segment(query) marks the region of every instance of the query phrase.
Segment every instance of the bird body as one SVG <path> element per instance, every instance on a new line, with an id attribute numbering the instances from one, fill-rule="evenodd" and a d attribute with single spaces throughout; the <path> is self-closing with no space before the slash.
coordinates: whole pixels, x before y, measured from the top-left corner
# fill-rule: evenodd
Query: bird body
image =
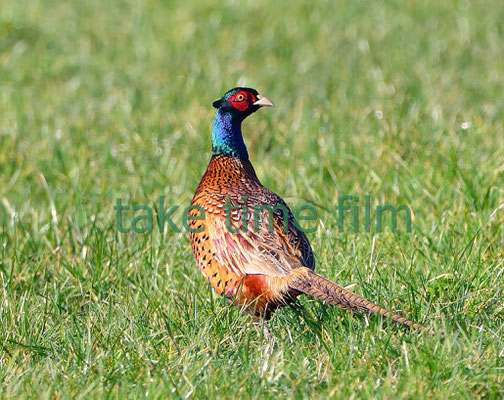
<path id="1" fill-rule="evenodd" d="M 380 307 L 315 273 L 315 258 L 307 236 L 297 227 L 293 214 L 281 198 L 261 184 L 249 159 L 248 153 L 242 137 L 241 124 L 246 117 L 264 106 L 274 105 L 251 88 L 234 88 L 213 104 L 217 111 L 212 132 L 212 157 L 192 200 L 189 223 L 191 244 L 196 262 L 203 275 L 218 293 L 234 303 L 246 305 L 247 309 L 255 315 L 269 317 L 272 311 L 288 304 L 299 295 L 304 293 L 320 299 L 329 304 L 355 312 L 380 313 L 402 324 L 416 329 L 421 328 L 418 324 Z"/>
<path id="2" fill-rule="evenodd" d="M 293 278 L 292 270 L 304 266 L 314 269 L 314 256 L 306 236 L 295 228 L 292 214 L 281 198 L 261 185 L 250 162 L 225 155 L 217 155 L 212 157 L 208 167 L 196 191 L 192 204 L 203 208 L 205 220 L 190 220 L 190 228 L 203 231 L 191 233 L 191 241 L 196 261 L 201 271 L 207 280 L 221 295 L 240 303 L 257 302 L 251 305 L 257 314 L 264 313 L 268 307 L 269 312 L 297 295 L 289 288 L 288 281 Z M 247 230 L 243 230 L 243 218 L 252 221 L 254 217 L 254 209 L 259 205 L 266 205 L 273 207 L 283 204 L 288 211 L 288 229 L 286 233 L 283 228 L 283 216 L 273 212 L 273 229 L 271 233 L 266 209 L 256 215 L 261 220 L 256 224 L 259 230 L 255 233 L 252 224 L 247 224 Z M 226 211 L 226 200 L 235 209 Z M 229 212 L 229 222 L 227 225 L 225 213 Z M 191 211 L 193 217 L 199 213 Z"/>

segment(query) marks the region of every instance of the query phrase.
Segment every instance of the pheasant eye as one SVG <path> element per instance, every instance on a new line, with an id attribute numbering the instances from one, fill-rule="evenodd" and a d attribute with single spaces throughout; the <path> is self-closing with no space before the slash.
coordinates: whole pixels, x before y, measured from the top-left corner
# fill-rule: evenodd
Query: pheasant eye
<path id="1" fill-rule="evenodd" d="M 240 101 L 240 102 L 244 100 L 245 98 L 246 97 L 242 94 L 238 94 L 236 97 L 236 101 Z"/>

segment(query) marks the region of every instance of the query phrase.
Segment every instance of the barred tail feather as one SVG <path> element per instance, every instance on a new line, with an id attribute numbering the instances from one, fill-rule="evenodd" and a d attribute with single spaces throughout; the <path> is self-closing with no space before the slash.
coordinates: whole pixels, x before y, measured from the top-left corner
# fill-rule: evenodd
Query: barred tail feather
<path id="1" fill-rule="evenodd" d="M 323 277 L 308 269 L 305 270 L 308 271 L 297 279 L 293 280 L 290 286 L 294 289 L 317 298 L 329 304 L 354 312 L 366 312 L 372 314 L 378 313 L 386 317 L 391 319 L 400 324 L 411 328 L 412 329 L 422 331 L 426 329 L 420 325 L 397 314 L 387 310 L 377 305 L 333 282 Z"/>

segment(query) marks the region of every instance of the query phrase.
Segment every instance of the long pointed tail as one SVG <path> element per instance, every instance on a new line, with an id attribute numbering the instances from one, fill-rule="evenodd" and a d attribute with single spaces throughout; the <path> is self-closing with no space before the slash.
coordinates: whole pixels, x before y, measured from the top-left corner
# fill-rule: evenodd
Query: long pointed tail
<path id="1" fill-rule="evenodd" d="M 290 287 L 299 291 L 317 298 L 329 304 L 354 312 L 366 312 L 372 314 L 378 313 L 393 320 L 402 325 L 404 325 L 416 330 L 424 331 L 426 329 L 418 324 L 399 315 L 385 309 L 377 305 L 333 282 L 325 278 L 306 268 L 306 272 L 299 275 L 299 278 L 292 281 Z"/>

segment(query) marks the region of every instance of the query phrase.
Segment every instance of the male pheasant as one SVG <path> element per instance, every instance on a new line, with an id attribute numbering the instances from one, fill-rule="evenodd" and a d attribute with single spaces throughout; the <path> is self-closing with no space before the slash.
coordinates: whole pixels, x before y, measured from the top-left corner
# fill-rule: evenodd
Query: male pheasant
<path id="1" fill-rule="evenodd" d="M 295 219 L 285 202 L 277 195 L 263 186 L 256 175 L 243 140 L 241 128 L 242 120 L 262 107 L 272 107 L 273 103 L 251 88 L 237 87 L 225 93 L 223 97 L 212 104 L 217 110 L 212 131 L 212 157 L 192 200 L 189 223 L 190 238 L 194 256 L 200 271 L 217 292 L 236 304 L 246 304 L 247 309 L 257 316 L 270 317 L 271 311 L 288 304 L 301 293 L 308 294 L 335 306 L 355 312 L 378 313 L 413 329 L 421 329 L 421 326 L 375 304 L 314 272 L 315 262 L 313 251 L 305 234 L 296 227 Z"/>

